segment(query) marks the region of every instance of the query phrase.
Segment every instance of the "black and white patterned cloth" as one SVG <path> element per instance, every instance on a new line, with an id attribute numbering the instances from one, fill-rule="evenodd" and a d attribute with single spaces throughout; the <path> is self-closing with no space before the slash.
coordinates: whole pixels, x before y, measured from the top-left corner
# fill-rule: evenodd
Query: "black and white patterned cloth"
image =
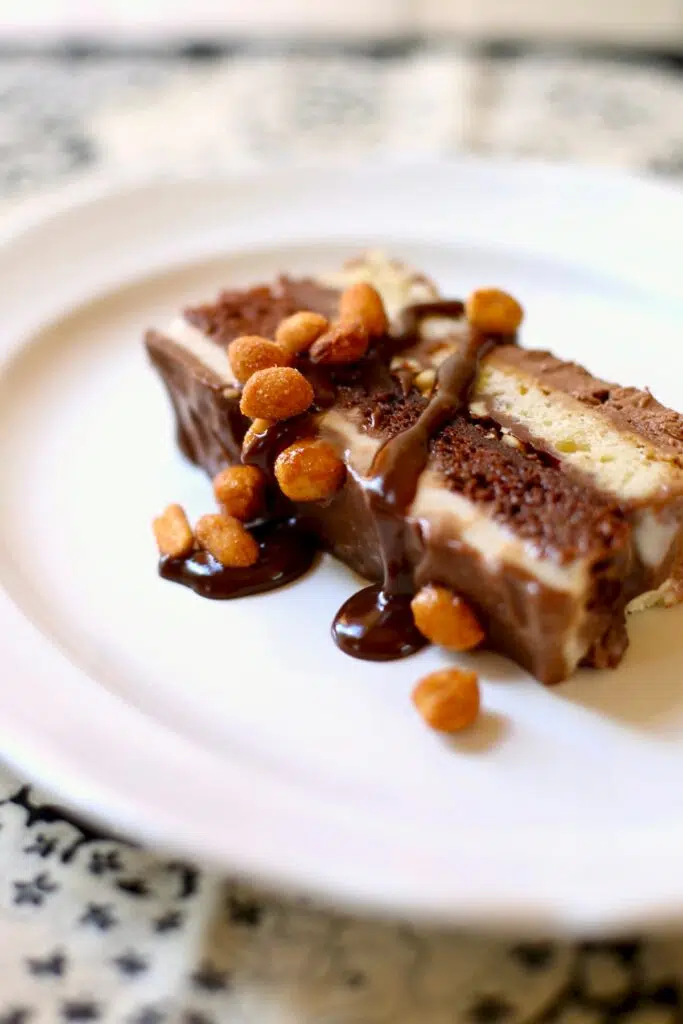
<path id="1" fill-rule="evenodd" d="M 3 768 L 0 772 L 0 1024 L 87 1022 L 122 1024 L 578 1024 L 665 1024 L 683 1021 L 683 939 L 561 944 L 501 942 L 450 931 L 385 924 L 254 889 L 190 865 L 162 859 L 121 839 L 101 835 Z M 404 44 L 366 52 L 215 50 L 209 47 L 143 55 L 65 51 L 54 55 L 0 55 L 0 214 L 39 189 L 87 176 L 164 176 L 304 158 L 389 160 L 462 151 L 533 155 L 619 165 L 683 177 L 683 71 L 673 61 L 635 62 L 551 54 L 462 50 Z"/>

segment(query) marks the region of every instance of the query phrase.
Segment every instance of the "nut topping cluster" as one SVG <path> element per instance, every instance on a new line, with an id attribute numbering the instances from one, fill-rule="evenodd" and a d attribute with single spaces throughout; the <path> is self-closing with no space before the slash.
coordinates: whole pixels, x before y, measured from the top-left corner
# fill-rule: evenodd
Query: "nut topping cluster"
<path id="1" fill-rule="evenodd" d="M 193 533 L 183 509 L 177 505 L 170 505 L 152 524 L 160 556 L 169 559 L 187 558 L 199 549 L 207 551 L 225 568 L 247 567 L 255 564 L 259 557 L 259 546 L 249 532 L 237 518 L 223 513 L 208 514 L 199 518 Z"/>
<path id="2" fill-rule="evenodd" d="M 388 322 L 381 295 L 369 284 L 354 284 L 340 295 L 338 318 L 333 324 L 317 312 L 303 310 L 288 317 L 277 326 L 274 340 L 255 336 L 246 336 L 235 339 L 227 350 L 234 376 L 243 385 L 239 410 L 252 421 L 245 435 L 242 448 L 243 460 L 248 461 L 251 451 L 267 434 L 272 425 L 307 413 L 315 401 L 314 391 L 305 374 L 293 364 L 298 360 L 332 366 L 356 362 L 366 354 L 372 339 L 383 335 L 388 330 Z M 342 487 L 347 470 L 330 443 L 314 436 L 304 437 L 278 454 L 274 467 L 275 479 L 285 497 L 297 502 L 311 502 L 329 499 Z M 242 498 L 226 491 L 227 484 L 220 481 L 216 492 L 221 508 L 239 518 Z M 229 477 L 231 487 L 236 486 Z"/>
<path id="3" fill-rule="evenodd" d="M 257 519 L 263 513 L 265 504 L 265 478 L 258 468 L 250 466 L 233 466 L 223 470 L 213 479 L 213 489 L 221 512 L 202 515 L 192 530 L 183 507 L 176 504 L 171 505 L 153 521 L 153 530 L 160 555 L 167 559 L 183 559 L 200 550 L 206 551 L 225 568 L 248 568 L 259 560 L 259 545 L 244 524 Z"/>

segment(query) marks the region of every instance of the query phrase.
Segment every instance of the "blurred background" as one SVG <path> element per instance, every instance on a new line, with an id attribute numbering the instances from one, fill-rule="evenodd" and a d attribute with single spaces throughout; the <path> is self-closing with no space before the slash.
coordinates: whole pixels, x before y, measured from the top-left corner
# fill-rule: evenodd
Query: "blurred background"
<path id="1" fill-rule="evenodd" d="M 216 171 L 288 160 L 403 160 L 468 152 L 617 165 L 681 178 L 683 174 L 683 0 L 196 0 L 0 0 L 0 204 L 80 176 L 149 176 Z"/>
<path id="2" fill-rule="evenodd" d="M 101 34 L 131 41 L 174 37 L 296 34 L 355 37 L 398 37 L 411 34 L 453 32 L 477 39 L 491 35 L 518 38 L 527 34 L 545 38 L 565 38 L 642 46 L 647 45 L 678 46 L 683 43 L 683 7 L 678 0 L 250 0 L 99 0 L 26 0 L 22 3 L 4 0 L 0 17 L 0 30 L 9 40 L 18 38 L 37 43 L 65 34 L 82 38 Z"/>

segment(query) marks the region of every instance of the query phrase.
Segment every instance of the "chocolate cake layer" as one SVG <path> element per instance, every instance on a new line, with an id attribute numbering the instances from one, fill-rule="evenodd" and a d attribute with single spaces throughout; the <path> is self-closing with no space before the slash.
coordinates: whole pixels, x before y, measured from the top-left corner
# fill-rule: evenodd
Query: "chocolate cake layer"
<path id="1" fill-rule="evenodd" d="M 534 434 L 531 412 L 525 419 L 496 409 L 505 389 L 494 386 L 502 378 L 507 388 L 518 387 L 522 372 L 541 393 L 554 390 L 542 382 L 544 361 L 515 361 L 517 349 L 506 345 L 484 359 L 470 416 L 456 416 L 433 432 L 413 498 L 393 533 L 413 589 L 429 581 L 441 582 L 468 598 L 486 624 L 490 646 L 509 654 L 546 683 L 566 678 L 580 662 L 602 666 L 617 663 L 627 644 L 623 615 L 628 600 L 662 580 L 671 567 L 681 526 L 660 487 L 656 515 L 662 517 L 656 545 L 652 543 L 652 523 L 645 523 L 655 566 L 642 557 L 646 542 L 636 543 L 637 515 L 655 515 L 648 505 L 624 509 L 619 494 L 567 460 L 572 454 Z M 242 332 L 272 335 L 279 318 L 302 307 L 329 314 L 337 293 L 315 283 L 281 280 L 274 287 L 224 293 L 217 303 L 189 311 L 164 333 L 149 332 L 146 345 L 173 401 L 182 451 L 212 474 L 238 459 L 247 422 L 239 411 L 239 391 L 226 360 L 225 345 Z M 368 489 L 368 473 L 382 444 L 410 430 L 425 410 L 426 401 L 403 373 L 387 374 L 388 354 L 381 372 L 372 373 L 369 363 L 338 375 L 334 403 L 307 419 L 306 430 L 314 428 L 334 445 L 349 467 L 345 487 L 330 501 L 299 507 L 299 516 L 337 556 L 370 579 L 382 579 L 386 558 L 382 529 Z M 428 315 L 398 361 L 415 367 L 435 365 L 464 341 L 455 303 L 455 315 Z M 389 293 L 395 333 L 405 307 L 435 298 L 429 281 L 375 258 L 366 275 L 384 293 Z M 347 282 L 343 273 L 326 279 L 338 289 Z M 362 278 L 363 268 L 357 261 L 352 270 L 353 280 Z M 597 408 L 572 397 L 582 410 Z"/>

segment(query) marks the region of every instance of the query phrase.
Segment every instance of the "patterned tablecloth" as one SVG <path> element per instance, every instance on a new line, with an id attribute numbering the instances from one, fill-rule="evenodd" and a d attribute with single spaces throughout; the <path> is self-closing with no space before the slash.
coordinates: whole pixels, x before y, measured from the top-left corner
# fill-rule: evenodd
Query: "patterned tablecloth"
<path id="1" fill-rule="evenodd" d="M 95 1021 L 122 1024 L 510 1024 L 522 1022 L 665 1024 L 683 1019 L 683 941 L 638 939 L 601 943 L 515 943 L 365 919 L 256 889 L 94 832 L 40 792 L 0 770 L 0 1024 L 52 1024 Z M 405 44 L 362 53 L 193 50 L 145 55 L 69 52 L 51 56 L 0 56 L 0 209 L 10 209 L 22 196 L 82 175 L 158 175 L 246 166 L 300 157 L 388 160 L 466 150 L 496 154 L 528 154 L 628 166 L 683 177 L 683 71 L 670 62 L 625 62 L 534 53 L 465 52 Z"/>

